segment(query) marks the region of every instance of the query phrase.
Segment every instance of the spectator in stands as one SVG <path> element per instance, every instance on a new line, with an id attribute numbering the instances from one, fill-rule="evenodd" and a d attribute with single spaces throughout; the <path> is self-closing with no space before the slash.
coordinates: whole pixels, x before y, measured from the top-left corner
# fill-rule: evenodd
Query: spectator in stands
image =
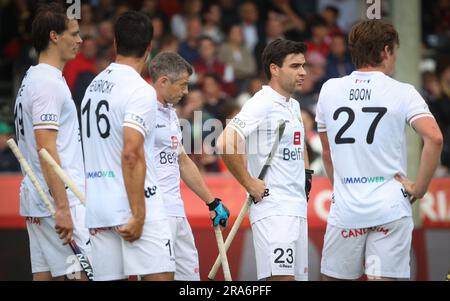
<path id="1" fill-rule="evenodd" d="M 227 34 L 227 42 L 220 46 L 218 57 L 224 63 L 232 66 L 236 80 L 239 86 L 239 91 L 243 91 L 247 85 L 247 80 L 256 73 L 256 62 L 253 54 L 246 49 L 244 45 L 243 34 L 239 25 L 235 24 L 230 27 Z"/>
<path id="2" fill-rule="evenodd" d="M 347 50 L 346 39 L 345 35 L 339 34 L 335 34 L 331 39 L 330 49 L 330 53 L 327 58 L 326 71 L 325 80 L 332 78 L 339 78 L 349 74 L 354 71 L 354 67 L 352 61 L 349 51 Z"/>
<path id="3" fill-rule="evenodd" d="M 245 45 L 248 50 L 252 52 L 254 51 L 256 46 L 262 38 L 263 34 L 263 29 L 259 22 L 258 8 L 254 2 L 250 0 L 246 0 L 240 5 L 239 9 L 239 13 L 241 21 L 240 25 L 244 36 Z"/>
<path id="4" fill-rule="evenodd" d="M 295 1 L 287 0 L 273 0 L 268 4 L 272 4 L 269 7 L 269 18 L 272 11 L 282 16 L 282 20 L 284 34 L 287 39 L 294 40 L 303 40 L 306 38 L 307 30 L 307 26 L 306 21 L 301 11 L 296 10 L 297 6 L 293 5 Z"/>
<path id="5" fill-rule="evenodd" d="M 87 36 L 89 36 L 95 39 L 98 35 L 97 24 L 95 23 L 93 10 L 91 4 L 87 3 L 82 3 L 81 6 L 81 18 L 79 21 L 79 26 L 81 35 L 83 39 Z"/>
<path id="6" fill-rule="evenodd" d="M 6 141 L 13 137 L 13 128 L 5 122 L 0 122 L 0 172 L 18 172 L 20 169 L 20 165 L 12 152 L 7 145 Z"/>
<path id="7" fill-rule="evenodd" d="M 206 6 L 205 10 L 202 15 L 203 19 L 203 30 L 202 35 L 207 36 L 214 40 L 214 42 L 219 43 L 223 42 L 224 38 L 224 35 L 220 27 L 221 21 L 221 8 L 218 4 L 212 3 Z"/>
<path id="8" fill-rule="evenodd" d="M 230 26 L 234 24 L 238 24 L 240 21 L 238 9 L 237 0 L 219 0 L 220 4 L 222 13 L 222 19 L 221 21 L 223 30 L 224 29 L 231 27 Z"/>
<path id="9" fill-rule="evenodd" d="M 306 42 L 308 49 L 308 53 L 317 52 L 325 58 L 329 55 L 329 43 L 330 45 L 329 36 L 329 29 L 327 24 L 325 20 L 320 16 L 316 16 L 311 22 L 310 26 L 311 30 L 311 35 L 312 35 L 310 40 Z"/>
<path id="10" fill-rule="evenodd" d="M 212 117 L 217 119 L 221 121 L 223 126 L 225 126 L 226 115 L 225 108 L 229 102 L 232 102 L 225 93 L 221 90 L 220 79 L 216 74 L 212 73 L 207 73 L 204 77 L 202 86 L 202 90 L 205 100 L 203 110 L 209 113 Z"/>
<path id="11" fill-rule="evenodd" d="M 188 1 L 182 1 L 182 10 L 181 14 L 177 14 L 172 17 L 171 21 L 171 25 L 172 33 L 181 41 L 189 39 L 187 29 L 188 31 L 188 21 L 193 18 L 200 18 L 200 15 L 202 7 L 202 0 L 190 0 Z"/>
<path id="12" fill-rule="evenodd" d="M 254 77 L 249 80 L 249 83 L 246 91 L 241 93 L 237 98 L 236 101 L 237 105 L 241 107 L 252 97 L 260 90 L 261 90 L 263 85 L 263 81 L 258 77 Z"/>
<path id="13" fill-rule="evenodd" d="M 195 71 L 195 76 L 199 85 L 203 85 L 203 81 L 206 74 L 213 73 L 217 75 L 221 84 L 222 90 L 231 96 L 235 95 L 237 91 L 237 87 L 234 81 L 234 74 L 232 66 L 227 65 L 220 61 L 217 57 L 217 48 L 215 43 L 210 37 L 202 36 L 198 42 L 200 58 L 193 64 Z"/>
<path id="14" fill-rule="evenodd" d="M 98 53 L 100 56 L 104 56 L 109 57 L 110 61 L 113 61 L 115 56 L 112 45 L 113 45 L 114 37 L 114 26 L 111 20 L 104 20 L 99 23 L 98 32 L 98 39 L 97 37 L 96 42 L 98 49 Z"/>
<path id="15" fill-rule="evenodd" d="M 329 31 L 329 36 L 330 38 L 334 36 L 335 35 L 340 35 L 345 34 L 343 30 L 341 29 L 337 23 L 340 14 L 339 9 L 334 6 L 330 5 L 327 6 L 321 10 L 320 15 L 323 18 L 327 24 Z"/>
<path id="16" fill-rule="evenodd" d="M 279 38 L 285 39 L 284 30 L 280 16 L 280 15 L 273 13 L 269 15 L 265 29 L 265 34 L 266 32 L 265 38 L 260 40 L 256 46 L 254 52 L 255 58 L 258 63 L 258 71 L 262 73 L 262 66 L 260 62 L 262 61 L 262 54 L 265 47 L 273 41 Z"/>
<path id="17" fill-rule="evenodd" d="M 443 91 L 440 79 L 436 73 L 428 71 L 422 74 L 422 94 L 428 105 L 431 113 L 433 114 L 437 122 L 444 137 L 444 144 L 441 156 L 441 165 L 436 174 L 444 175 L 450 173 L 450 99 Z"/>
<path id="18" fill-rule="evenodd" d="M 200 58 L 198 47 L 198 41 L 201 36 L 202 29 L 202 25 L 201 21 L 199 17 L 193 17 L 187 20 L 186 31 L 186 39 L 182 41 L 179 47 L 178 52 L 188 63 L 192 64 Z"/>
<path id="19" fill-rule="evenodd" d="M 197 88 L 192 88 L 182 102 L 180 109 L 178 111 L 183 138 L 183 145 L 190 158 L 194 161 L 201 171 L 214 172 L 220 171 L 219 165 L 218 156 L 213 154 L 213 150 L 207 144 L 203 145 L 204 139 L 213 132 L 213 129 L 206 129 L 205 124 L 209 120 L 213 118 L 207 111 L 203 109 L 205 100 L 202 91 Z"/>

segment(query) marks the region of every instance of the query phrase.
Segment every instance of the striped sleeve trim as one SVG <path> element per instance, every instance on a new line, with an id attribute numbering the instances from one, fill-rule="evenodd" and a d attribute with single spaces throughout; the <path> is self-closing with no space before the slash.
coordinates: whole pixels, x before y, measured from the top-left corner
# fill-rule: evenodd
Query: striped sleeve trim
<path id="1" fill-rule="evenodd" d="M 326 132 L 327 130 L 325 125 L 319 124 L 318 124 L 317 128 L 318 132 Z"/>
<path id="2" fill-rule="evenodd" d="M 411 126 L 413 122 L 417 120 L 418 119 L 425 117 L 429 117 L 434 118 L 434 116 L 430 113 L 421 113 L 417 114 L 413 116 L 409 119 L 407 123 Z"/>
<path id="3" fill-rule="evenodd" d="M 242 130 L 235 126 L 231 123 L 226 126 L 236 131 L 241 138 L 245 140 L 246 138 Z"/>
<path id="4" fill-rule="evenodd" d="M 33 127 L 47 127 L 45 126 L 59 127 L 59 124 L 57 123 L 41 123 L 37 124 L 33 124 Z"/>
<path id="5" fill-rule="evenodd" d="M 146 135 L 146 131 L 140 124 L 136 122 L 130 121 L 128 121 L 128 120 L 124 122 L 122 126 L 127 127 L 134 129 L 138 131 L 145 137 Z"/>

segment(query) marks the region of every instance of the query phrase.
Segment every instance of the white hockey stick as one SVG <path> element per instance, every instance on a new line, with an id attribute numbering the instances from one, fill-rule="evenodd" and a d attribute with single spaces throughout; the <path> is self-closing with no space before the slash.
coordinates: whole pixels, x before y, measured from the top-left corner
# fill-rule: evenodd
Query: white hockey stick
<path id="1" fill-rule="evenodd" d="M 6 142 L 18 160 L 22 167 L 24 171 L 28 176 L 42 199 L 53 217 L 55 214 L 55 210 L 35 175 L 20 151 L 17 145 L 13 139 L 10 139 Z M 76 256 L 81 266 L 87 277 L 91 281 L 93 281 L 93 270 L 90 263 L 88 259 L 82 252 L 74 240 L 73 240 L 68 243 L 73 252 Z"/>
<path id="2" fill-rule="evenodd" d="M 253 198 L 250 194 L 247 199 L 244 203 L 235 222 L 232 227 L 226 239 L 224 246 L 225 248 L 225 252 L 228 250 L 247 212 L 250 205 L 253 200 Z M 278 121 L 278 126 L 275 131 L 276 138 L 269 155 L 258 177 L 258 179 L 262 180 L 267 172 L 267 171 L 276 152 L 279 143 L 283 135 L 286 125 L 284 120 Z M 221 264 L 221 257 L 220 253 L 215 262 L 208 275 L 208 280 L 214 280 L 215 277 Z"/>

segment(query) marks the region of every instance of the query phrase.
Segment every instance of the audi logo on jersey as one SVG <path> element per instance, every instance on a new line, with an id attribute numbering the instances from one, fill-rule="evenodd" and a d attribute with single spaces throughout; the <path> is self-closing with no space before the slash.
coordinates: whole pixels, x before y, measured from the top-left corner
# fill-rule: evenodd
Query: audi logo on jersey
<path id="1" fill-rule="evenodd" d="M 58 120 L 58 116 L 55 114 L 43 114 L 40 116 L 40 120 L 43 121 L 49 122 L 49 121 L 53 122 L 57 122 Z"/>
<path id="2" fill-rule="evenodd" d="M 174 151 L 175 150 L 179 147 L 178 146 L 179 141 L 177 136 L 171 136 L 171 147 Z"/>
<path id="3" fill-rule="evenodd" d="M 234 117 L 232 121 L 232 123 L 242 128 L 245 128 L 246 127 L 246 123 L 240 119 L 236 117 Z"/>
<path id="4" fill-rule="evenodd" d="M 294 132 L 294 145 L 301 145 L 301 132 Z"/>

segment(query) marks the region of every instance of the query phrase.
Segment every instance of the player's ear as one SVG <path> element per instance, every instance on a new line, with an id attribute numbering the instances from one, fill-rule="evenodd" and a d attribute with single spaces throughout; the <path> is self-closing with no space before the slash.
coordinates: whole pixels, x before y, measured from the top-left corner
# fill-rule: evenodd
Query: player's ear
<path id="1" fill-rule="evenodd" d="M 275 64 L 273 62 L 269 67 L 272 77 L 277 76 L 278 76 L 279 68 L 280 67 Z"/>
<path id="2" fill-rule="evenodd" d="M 50 30 L 49 37 L 51 42 L 56 43 L 57 43 L 58 39 L 58 35 L 56 31 L 52 30 L 51 32 Z"/>

